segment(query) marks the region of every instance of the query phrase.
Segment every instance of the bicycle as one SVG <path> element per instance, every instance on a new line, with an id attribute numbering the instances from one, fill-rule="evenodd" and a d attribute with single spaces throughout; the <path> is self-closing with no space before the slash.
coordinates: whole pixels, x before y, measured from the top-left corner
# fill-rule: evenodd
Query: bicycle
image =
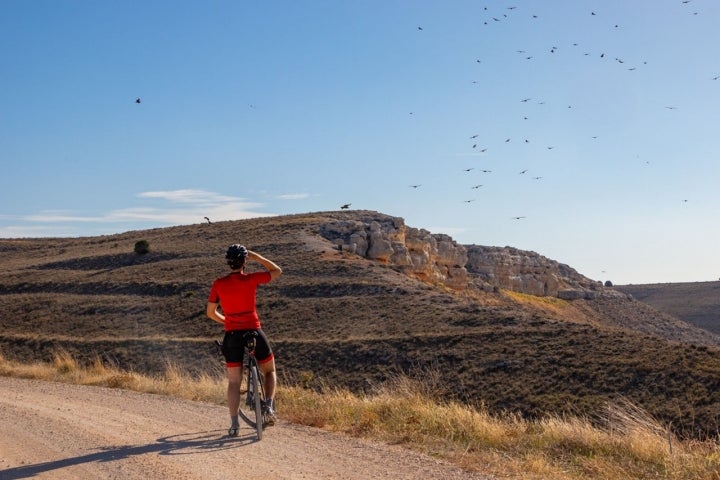
<path id="1" fill-rule="evenodd" d="M 265 409 L 266 400 L 264 388 L 264 377 L 261 376 L 261 371 L 254 353 L 256 344 L 257 332 L 253 331 L 249 331 L 243 335 L 243 339 L 245 346 L 245 351 L 243 363 L 244 375 L 246 389 L 241 391 L 241 395 L 244 394 L 240 402 L 239 417 L 247 424 L 256 431 L 258 441 L 262 439 L 264 428 L 269 424 Z M 222 342 L 216 339 L 215 343 L 222 354 Z"/>

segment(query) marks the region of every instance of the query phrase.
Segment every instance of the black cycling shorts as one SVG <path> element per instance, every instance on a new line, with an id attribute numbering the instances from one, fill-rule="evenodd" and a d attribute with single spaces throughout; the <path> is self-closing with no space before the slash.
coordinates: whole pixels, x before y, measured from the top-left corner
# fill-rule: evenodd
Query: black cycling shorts
<path id="1" fill-rule="evenodd" d="M 245 344 L 243 338 L 244 334 L 248 332 L 255 331 L 258 333 L 256 340 L 255 356 L 259 364 L 268 362 L 274 358 L 272 350 L 268 340 L 261 328 L 256 330 L 241 330 L 226 331 L 223 339 L 222 352 L 228 367 L 241 366 L 243 361 L 244 349 Z"/>

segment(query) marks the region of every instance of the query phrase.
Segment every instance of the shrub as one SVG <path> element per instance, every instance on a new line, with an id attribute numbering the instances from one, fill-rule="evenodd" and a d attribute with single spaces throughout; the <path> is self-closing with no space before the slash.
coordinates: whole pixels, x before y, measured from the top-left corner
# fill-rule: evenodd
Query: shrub
<path id="1" fill-rule="evenodd" d="M 149 251 L 149 242 L 146 240 L 140 240 L 135 243 L 134 247 L 134 251 L 135 253 L 140 255 L 147 254 Z"/>
<path id="2" fill-rule="evenodd" d="M 609 280 L 607 280 L 604 285 L 606 287 L 612 287 L 613 285 L 611 281 Z"/>

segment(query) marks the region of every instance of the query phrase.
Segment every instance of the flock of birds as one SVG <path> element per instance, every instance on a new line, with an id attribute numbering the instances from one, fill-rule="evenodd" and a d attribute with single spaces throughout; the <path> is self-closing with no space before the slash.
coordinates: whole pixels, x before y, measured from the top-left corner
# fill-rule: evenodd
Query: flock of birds
<path id="1" fill-rule="evenodd" d="M 647 60 L 630 63 L 619 55 L 611 55 L 607 52 L 601 50 L 596 52 L 580 50 L 583 57 L 595 56 L 602 60 L 611 59 L 616 64 L 630 72 L 634 72 L 640 67 L 648 64 Z M 502 11 L 489 11 L 488 7 L 483 7 L 487 17 L 481 22 L 486 26 L 511 20 L 513 15 L 517 14 L 522 10 L 515 6 L 508 6 Z M 480 134 L 475 133 L 469 136 L 472 151 L 481 156 L 485 156 L 491 148 L 479 142 Z M 539 55 L 537 47 L 535 53 L 529 53 L 529 50 L 519 49 L 515 51 L 521 60 L 530 61 L 537 59 Z M 485 175 L 492 173 L 491 169 L 473 166 L 464 169 L 463 172 L 467 174 L 477 171 Z M 525 144 L 531 144 L 530 138 L 521 136 L 519 140 L 515 140 L 513 136 L 509 136 L 499 143 L 508 144 L 515 141 Z M 536 100 L 530 97 L 523 97 L 518 100 L 521 104 L 528 105 L 532 103 L 539 105 L 545 105 L 545 100 Z M 527 175 L 530 169 L 524 168 L 516 173 L 522 176 L 527 176 L 536 181 L 543 180 L 543 175 Z M 542 49 L 549 55 L 557 55 L 561 49 L 556 45 L 550 45 Z M 604 27 L 611 29 L 622 29 L 621 24 L 609 21 Z M 598 19 L 602 18 L 602 13 L 598 11 L 588 11 L 588 16 Z M 470 190 L 477 190 L 484 186 L 481 182 L 470 185 Z M 527 122 L 532 117 L 528 112 L 522 115 L 522 122 Z M 511 217 L 512 221 L 527 218 L 524 214 Z M 676 105 L 665 105 L 666 110 L 678 110 Z M 544 147 L 548 152 L 555 149 L 556 145 L 545 145 Z M 477 198 L 465 198 L 462 203 L 473 203 Z M 581 45 L 576 42 L 571 44 L 572 49 L 581 49 Z M 540 16 L 534 14 L 529 16 L 533 21 L 539 20 Z M 693 0 L 683 0 L 679 3 L 683 5 L 690 4 Z M 409 186 L 414 189 L 420 188 L 423 184 L 413 184 Z M 710 80 L 718 80 L 720 75 L 710 76 Z M 425 32 L 424 26 L 417 26 L 419 32 Z M 598 135 L 590 135 L 589 139 L 598 140 Z M 475 63 L 482 64 L 483 59 L 475 58 Z M 566 109 L 573 109 L 573 104 L 568 104 Z M 691 15 L 699 15 L 698 11 L 692 11 Z M 481 83 L 474 79 L 473 84 Z M 689 201 L 687 199 L 683 199 L 684 204 Z M 350 204 L 342 206 L 346 208 Z"/>
<path id="2" fill-rule="evenodd" d="M 521 13 L 523 7 L 507 6 L 500 11 L 496 10 L 492 12 L 486 7 L 482 10 L 487 14 L 481 24 L 487 26 L 512 20 L 513 16 Z M 623 67 L 630 72 L 636 71 L 639 67 L 649 64 L 644 60 L 640 62 L 630 63 L 620 56 L 611 55 L 603 51 L 592 52 L 580 50 L 583 57 L 595 56 L 600 59 L 605 60 L 612 58 L 614 63 Z M 485 156 L 491 149 L 490 145 L 481 143 L 479 132 L 468 136 L 470 143 L 470 150 L 477 156 Z M 518 48 L 515 52 L 521 60 L 530 62 L 539 58 L 540 52 L 531 53 L 527 50 Z M 497 142 L 502 145 L 513 143 L 528 144 L 532 143 L 531 139 L 521 135 L 519 141 L 510 135 Z M 545 105 L 547 101 L 534 99 L 530 97 L 523 97 L 516 100 L 522 105 Z M 461 170 L 465 175 L 477 171 L 483 175 L 490 175 L 494 170 L 471 166 Z M 543 175 L 528 175 L 530 168 L 522 168 L 516 175 L 528 177 L 535 181 L 543 180 Z M 561 49 L 556 44 L 547 46 L 542 49 L 547 55 L 560 55 Z M 469 190 L 478 191 L 486 184 L 474 182 L 469 186 Z M 621 24 L 610 21 L 604 28 L 621 29 Z M 595 11 L 588 11 L 588 16 L 596 18 L 602 18 L 602 14 Z M 521 116 L 523 122 L 530 123 L 531 113 L 526 113 Z M 524 214 L 510 217 L 513 221 L 527 218 Z M 462 202 L 468 204 L 477 201 L 475 197 L 462 200 Z M 555 149 L 556 145 L 545 145 L 544 149 L 549 152 Z M 532 13 L 529 17 L 534 21 L 540 21 L 540 16 Z M 576 42 L 569 45 L 574 49 L 581 49 L 581 44 Z M 424 185 L 419 183 L 408 185 L 414 189 L 419 189 Z M 665 105 L 666 110 L 678 110 L 676 105 Z M 345 210 L 350 208 L 351 203 L 341 204 L 340 209 Z M 690 4 L 694 0 L 681 0 L 681 4 L 685 5 Z M 483 65 L 483 60 L 475 57 L 474 63 Z M 716 81 L 720 79 L 720 75 L 714 75 L 709 78 Z M 136 97 L 135 104 L 142 104 L 142 98 Z M 424 26 L 417 26 L 418 32 L 425 32 Z M 589 139 L 598 140 L 598 135 L 590 135 Z M 473 84 L 482 84 L 481 80 L 472 80 Z M 692 11 L 691 15 L 699 15 L 698 11 Z M 573 105 L 569 104 L 566 109 L 573 109 Z M 250 108 L 256 108 L 255 105 L 249 104 Z M 210 223 L 210 219 L 205 217 L 206 222 Z M 683 199 L 684 204 L 689 201 L 687 199 Z M 411 116 L 415 112 L 410 112 Z"/>
<path id="3" fill-rule="evenodd" d="M 585 51 L 580 43 L 576 42 L 560 49 L 557 44 L 550 44 L 531 53 L 529 49 L 519 49 L 515 51 L 521 61 L 529 62 L 539 59 L 542 53 L 558 56 L 564 49 L 573 50 L 584 57 L 595 57 L 604 61 L 610 60 L 620 68 L 633 72 L 648 64 L 647 59 L 634 62 L 627 60 L 621 55 L 616 55 L 603 51 Z M 524 7 L 509 6 L 497 7 L 493 12 L 484 6 L 485 17 L 481 24 L 488 26 L 512 20 L 514 15 L 520 15 Z M 491 142 L 486 139 L 484 144 L 479 133 L 474 133 L 468 137 L 470 141 L 470 151 L 478 157 L 485 157 L 498 148 L 488 146 Z M 495 142 L 501 145 L 515 143 L 527 145 L 536 142 L 528 136 L 509 135 Z M 480 173 L 486 178 L 493 172 L 490 168 L 481 168 L 477 166 L 470 166 L 462 170 L 463 174 Z M 526 96 L 517 98 L 519 103 L 526 106 L 533 105 L 545 105 L 547 101 Z M 531 168 L 523 168 L 516 172 L 518 176 L 523 176 L 536 181 L 541 181 L 545 176 L 537 174 L 529 174 Z M 602 22 L 606 16 L 600 11 L 588 11 L 587 15 L 595 20 Z M 610 21 L 598 28 L 615 29 L 622 29 L 622 24 Z M 469 190 L 478 191 L 486 184 L 476 182 L 469 184 Z M 554 151 L 557 145 L 541 143 L 541 148 L 547 152 Z M 530 124 L 531 115 L 529 111 L 521 116 L 523 123 Z M 461 202 L 468 204 L 475 202 L 476 198 L 469 195 Z M 513 220 L 521 220 L 527 218 L 524 214 L 509 217 Z M 530 14 L 531 21 L 541 21 L 540 15 Z M 413 189 L 420 189 L 424 184 L 419 183 L 408 185 Z M 665 110 L 678 110 L 676 105 L 665 105 Z M 424 26 L 418 26 L 417 31 L 421 34 L 426 34 Z M 589 135 L 588 140 L 594 141 L 598 139 L 598 135 Z M 483 60 L 475 57 L 474 63 L 483 65 Z M 691 4 L 692 0 L 683 0 L 679 3 L 684 5 Z M 342 204 L 341 209 L 348 209 L 351 203 Z M 572 111 L 575 105 L 567 104 L 568 111 Z M 718 80 L 720 75 L 710 76 L 711 80 Z M 481 81 L 472 80 L 473 84 L 483 85 Z M 699 15 L 698 11 L 691 11 L 691 15 Z M 683 199 L 684 204 L 689 201 Z M 409 114 L 414 115 L 415 111 Z"/>

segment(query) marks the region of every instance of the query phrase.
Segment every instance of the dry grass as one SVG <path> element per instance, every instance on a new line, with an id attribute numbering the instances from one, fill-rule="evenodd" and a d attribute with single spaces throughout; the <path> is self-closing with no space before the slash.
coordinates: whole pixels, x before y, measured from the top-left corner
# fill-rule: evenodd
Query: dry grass
<path id="1" fill-rule="evenodd" d="M 454 402 L 443 401 L 442 396 L 429 394 L 427 385 L 405 376 L 398 376 L 369 396 L 358 396 L 341 389 L 325 388 L 320 394 L 298 387 L 283 390 L 282 405 L 283 416 L 291 421 L 357 436 L 367 437 L 390 443 L 399 443 L 428 454 L 450 459 L 465 468 L 493 474 L 501 477 L 571 479 L 579 478 L 608 479 L 660 478 L 678 480 L 720 480 L 720 446 L 715 442 L 681 442 L 642 410 L 625 401 L 607 405 L 605 418 L 595 420 L 579 417 L 549 416 L 540 420 L 528 420 L 514 414 L 492 415 L 482 408 L 473 408 Z"/>
<path id="2" fill-rule="evenodd" d="M 397 444 L 452 461 L 463 467 L 507 478 L 568 479 L 622 479 L 653 478 L 679 480 L 720 480 L 720 445 L 715 441 L 681 441 L 641 409 L 624 400 L 608 405 L 601 419 L 549 416 L 539 420 L 528 420 L 514 414 L 492 415 L 484 408 L 472 408 L 446 399 L 447 386 L 438 372 L 427 372 L 421 380 L 400 375 L 363 396 L 327 385 L 312 390 L 301 386 L 280 388 L 278 394 L 281 416 L 289 421 L 361 437 Z M 221 375 L 192 377 L 179 368 L 169 364 L 164 375 L 148 376 L 123 371 L 97 360 L 82 366 L 69 354 L 59 351 L 51 363 L 22 364 L 10 361 L 0 355 L 0 375 L 134 390 L 220 404 L 225 402 L 225 382 Z"/>
<path id="3" fill-rule="evenodd" d="M 225 401 L 226 388 L 223 384 L 224 378 L 219 375 L 210 375 L 190 376 L 176 366 L 168 363 L 164 373 L 155 375 L 146 375 L 136 372 L 124 371 L 112 365 L 107 364 L 97 357 L 87 365 L 82 365 L 70 354 L 63 350 L 58 350 L 54 354 L 52 363 L 33 362 L 28 364 L 8 360 L 0 353 L 0 375 L 68 383 L 126 389 L 146 393 L 162 394 L 185 399 L 221 403 Z"/>

